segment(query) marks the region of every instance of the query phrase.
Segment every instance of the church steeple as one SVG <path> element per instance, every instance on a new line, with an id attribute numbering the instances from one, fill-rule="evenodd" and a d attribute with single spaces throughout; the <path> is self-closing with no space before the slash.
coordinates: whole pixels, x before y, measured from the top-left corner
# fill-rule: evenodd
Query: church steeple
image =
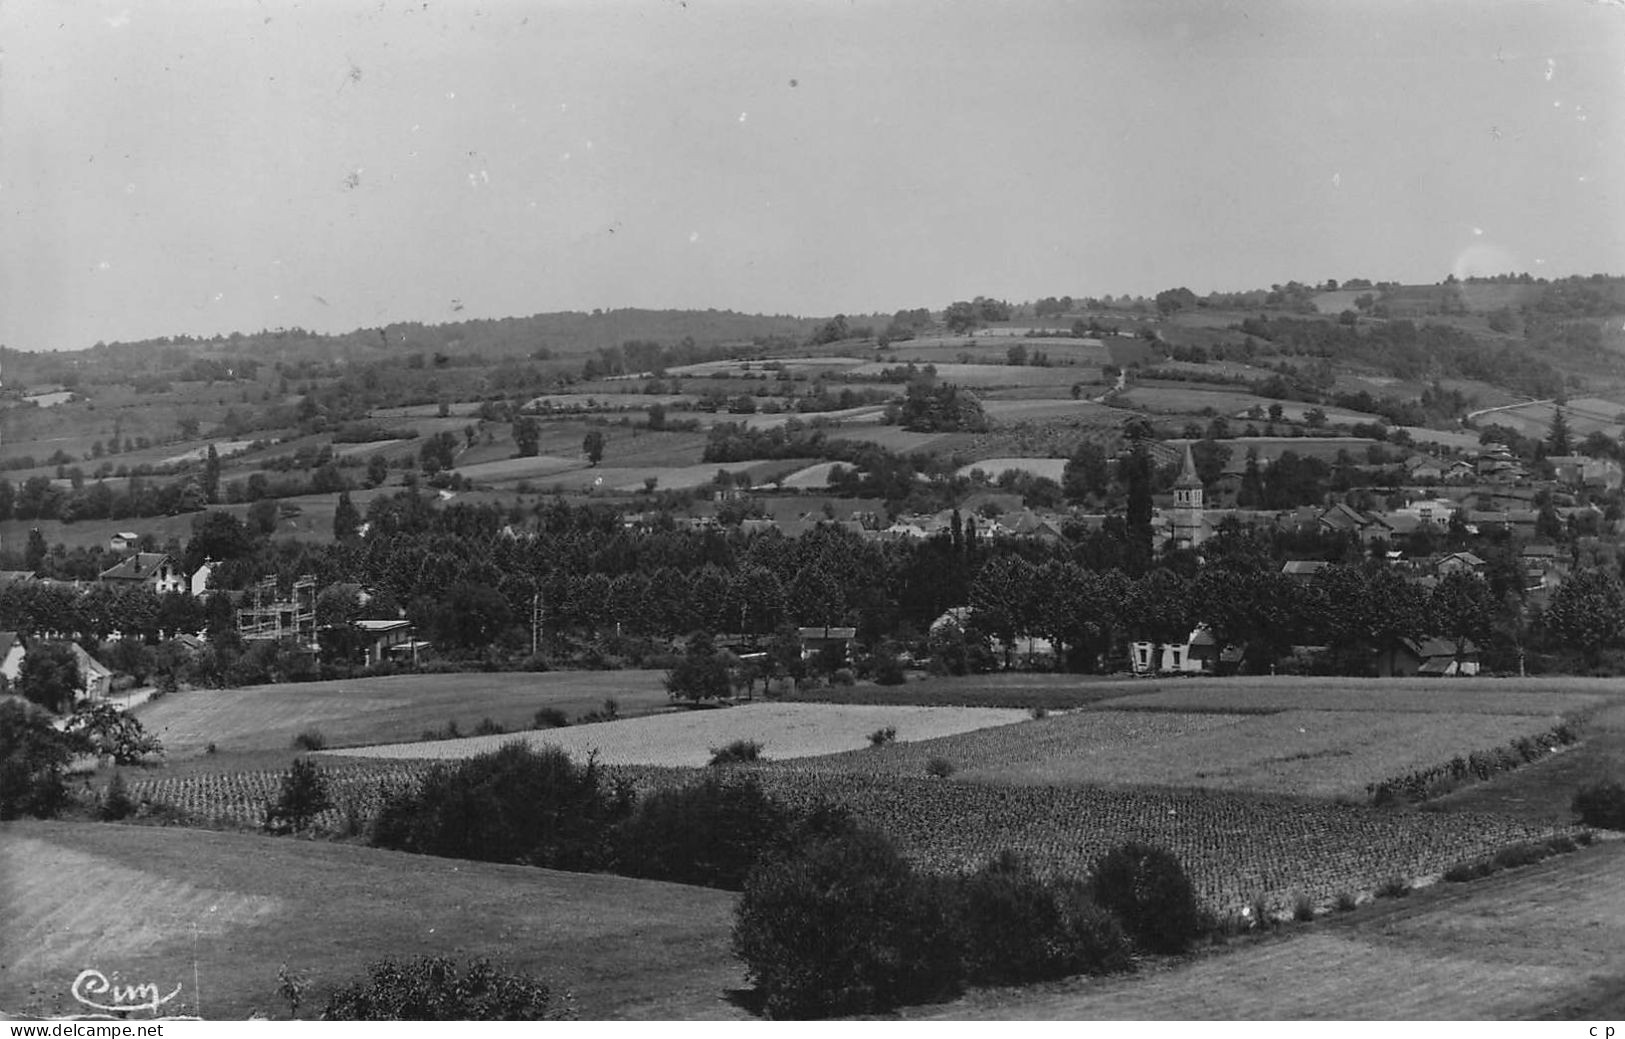
<path id="1" fill-rule="evenodd" d="M 1196 468 L 1191 448 L 1187 444 L 1181 470 L 1174 484 L 1175 515 L 1173 521 L 1175 543 L 1190 546 L 1202 541 L 1204 521 L 1204 487 Z"/>

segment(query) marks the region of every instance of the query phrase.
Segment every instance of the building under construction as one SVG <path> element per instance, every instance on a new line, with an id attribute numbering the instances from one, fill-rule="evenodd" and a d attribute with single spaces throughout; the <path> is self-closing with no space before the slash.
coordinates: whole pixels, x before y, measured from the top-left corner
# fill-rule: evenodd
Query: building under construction
<path id="1" fill-rule="evenodd" d="M 237 607 L 237 626 L 240 636 L 246 640 L 292 640 L 309 647 L 316 647 L 316 582 L 313 576 L 303 575 L 296 580 L 285 594 L 275 576 L 265 578 L 243 592 Z"/>

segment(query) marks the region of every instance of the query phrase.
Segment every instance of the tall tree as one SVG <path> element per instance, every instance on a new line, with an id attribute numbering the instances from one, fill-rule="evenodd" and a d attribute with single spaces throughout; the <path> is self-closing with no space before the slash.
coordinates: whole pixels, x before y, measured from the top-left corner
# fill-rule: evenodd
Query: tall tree
<path id="1" fill-rule="evenodd" d="M 19 669 L 17 692 L 31 702 L 59 714 L 65 714 L 71 710 L 78 695 L 84 691 L 84 681 L 75 658 L 67 642 L 41 641 L 29 647 Z"/>
<path id="2" fill-rule="evenodd" d="M 1465 645 L 1470 640 L 1482 646 L 1487 640 L 1494 617 L 1496 602 L 1487 581 L 1463 569 L 1446 574 L 1428 596 L 1428 608 L 1432 621 L 1431 626 L 1439 635 L 1452 641 L 1456 660 L 1460 661 L 1465 652 Z"/>
<path id="3" fill-rule="evenodd" d="M 341 542 L 355 537 L 361 524 L 361 516 L 347 490 L 340 493 L 335 510 L 333 522 L 333 532 L 335 539 Z"/>
<path id="4" fill-rule="evenodd" d="M 535 457 L 539 454 L 540 426 L 533 416 L 520 416 L 513 424 L 513 436 L 520 457 Z"/>
<path id="5" fill-rule="evenodd" d="M 1603 649 L 1619 643 L 1625 630 L 1625 590 L 1616 576 L 1600 569 L 1582 569 L 1571 574 L 1558 589 L 1544 615 L 1544 624 L 1550 635 L 1562 643 L 1583 653 L 1588 664 L 1595 666 Z"/>
<path id="6" fill-rule="evenodd" d="M 1546 440 L 1546 452 L 1548 456 L 1569 456 L 1572 452 L 1571 436 L 1563 407 L 1559 405 L 1554 412 Z"/>
<path id="7" fill-rule="evenodd" d="M 208 447 L 201 485 L 208 503 L 212 504 L 218 502 L 221 473 L 221 462 L 215 445 L 211 442 Z"/>
<path id="8" fill-rule="evenodd" d="M 605 444 L 604 434 L 598 430 L 591 430 L 583 438 L 583 451 L 591 466 L 596 467 L 603 457 Z"/>

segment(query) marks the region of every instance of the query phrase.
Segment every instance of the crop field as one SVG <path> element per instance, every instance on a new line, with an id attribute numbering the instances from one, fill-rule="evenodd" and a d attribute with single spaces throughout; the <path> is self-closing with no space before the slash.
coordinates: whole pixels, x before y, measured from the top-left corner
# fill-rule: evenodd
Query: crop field
<path id="1" fill-rule="evenodd" d="M 897 426 L 873 425 L 842 426 L 829 432 L 829 439 L 836 439 L 874 444 L 894 452 L 904 454 L 928 451 L 943 451 L 950 438 L 959 434 L 913 432 Z"/>
<path id="2" fill-rule="evenodd" d="M 1365 798 L 1368 784 L 1547 731 L 1557 718 L 1516 714 L 1293 710 L 1270 714 L 1181 713 L 1113 710 L 1119 701 L 1087 710 L 900 747 L 854 752 L 803 763 L 804 767 L 865 774 L 924 775 L 928 760 L 940 757 L 955 766 L 954 779 L 996 785 L 1141 785 L 1258 792 L 1309 797 Z"/>
<path id="3" fill-rule="evenodd" d="M 1254 449 L 1261 460 L 1272 461 L 1289 451 L 1303 457 L 1313 457 L 1333 462 L 1342 450 L 1361 458 L 1367 447 L 1376 441 L 1357 437 L 1259 437 L 1237 437 L 1223 442 L 1233 450 L 1233 458 L 1243 458 L 1249 449 Z M 1194 442 L 1186 438 L 1171 438 L 1167 443 L 1179 450 Z"/>
<path id="4" fill-rule="evenodd" d="M 1159 788 L 1015 787 L 917 777 L 820 773 L 801 763 L 758 770 L 765 789 L 787 800 L 805 803 L 821 798 L 839 803 L 892 836 L 912 859 L 933 870 L 948 872 L 977 868 L 1003 848 L 1028 856 L 1037 868 L 1083 876 L 1098 855 L 1131 839 L 1166 846 L 1184 862 L 1201 897 L 1213 908 L 1235 911 L 1261 895 L 1278 911 L 1300 893 L 1326 907 L 1341 893 L 1369 893 L 1389 877 L 1428 878 L 1460 861 L 1490 853 L 1511 843 L 1548 836 L 1567 827 L 1525 822 L 1488 814 L 1391 811 L 1287 797 Z"/>
<path id="5" fill-rule="evenodd" d="M 174 693 L 136 708 L 135 713 L 147 730 L 159 736 L 171 758 L 201 753 L 211 742 L 221 751 L 282 749 L 289 746 L 293 737 L 314 724 L 332 746 L 417 739 L 425 729 L 437 729 L 453 719 L 467 732 L 487 716 L 510 729 L 528 727 L 537 709 L 551 706 L 573 717 L 600 708 L 605 698 L 615 698 L 624 717 L 668 708 L 669 700 L 659 671 L 621 671 L 613 672 L 479 673 L 398 676 L 310 683 L 269 685 L 233 690 L 197 690 Z"/>
<path id="6" fill-rule="evenodd" d="M 760 742 L 764 756 L 775 761 L 831 753 L 867 745 L 869 734 L 886 727 L 895 727 L 898 741 L 925 740 L 984 727 L 1006 725 L 1026 717 L 1023 712 L 1006 709 L 944 708 L 759 702 L 731 708 L 677 712 L 648 717 L 515 734 L 355 748 L 330 753 L 334 756 L 422 759 L 460 759 L 491 751 L 519 737 L 534 746 L 557 745 L 579 759 L 595 752 L 605 765 L 700 766 L 708 763 L 714 750 L 738 739 Z"/>
<path id="7" fill-rule="evenodd" d="M 576 469 L 586 468 L 588 463 L 585 457 L 579 456 L 572 458 L 544 455 L 514 458 L 458 465 L 456 471 L 471 480 L 481 483 L 488 483 L 543 478 Z"/>
<path id="8" fill-rule="evenodd" d="M 1121 411 L 1088 399 L 985 399 L 981 403 L 988 418 L 996 423 L 1063 421 L 1073 424 L 1114 428 L 1121 425 L 1124 417 Z M 1090 395 L 1104 392 L 1105 386 L 1094 386 L 1089 389 Z"/>
<path id="9" fill-rule="evenodd" d="M 939 379 L 972 388 L 1007 386 L 1047 385 L 1064 377 L 1069 383 L 1078 380 L 1069 367 L 1051 368 L 1002 364 L 967 364 L 955 362 L 942 362 L 935 365 Z M 878 378 L 885 370 L 897 367 L 896 362 L 870 362 L 851 371 L 853 378 Z M 1083 370 L 1095 372 L 1098 378 L 1098 364 Z"/>
<path id="10" fill-rule="evenodd" d="M 744 472 L 750 474 L 754 483 L 770 482 L 778 475 L 804 467 L 811 459 L 778 460 L 691 464 L 680 466 L 602 466 L 595 468 L 583 468 L 555 474 L 545 480 L 545 487 L 575 490 L 602 490 L 620 492 L 637 492 L 645 490 L 647 479 L 653 478 L 659 490 L 689 489 L 711 484 L 719 470 L 734 473 Z"/>
<path id="11" fill-rule="evenodd" d="M 1434 430 L 1423 427 L 1404 426 L 1399 428 L 1409 434 L 1414 442 L 1425 445 L 1434 445 L 1460 451 L 1476 451 L 1480 445 L 1479 437 L 1475 434 L 1451 431 Z"/>
<path id="12" fill-rule="evenodd" d="M 1131 381 L 1127 389 L 1115 399 L 1120 403 L 1158 414 L 1198 414 L 1211 407 L 1218 414 L 1232 415 L 1244 411 L 1254 405 L 1266 408 L 1273 402 L 1269 399 L 1234 390 L 1207 388 L 1198 383 L 1184 384 L 1169 383 L 1149 385 Z"/>
<path id="13" fill-rule="evenodd" d="M 1109 705 L 1112 709 L 1190 712 L 1251 713 L 1296 710 L 1316 710 L 1558 716 L 1594 708 L 1625 698 L 1617 680 L 1582 678 L 1526 679 L 1522 680 L 1482 677 L 1437 680 L 1383 680 L 1325 677 L 1254 677 L 1207 681 L 1171 681 L 1117 698 Z"/>
<path id="14" fill-rule="evenodd" d="M 572 993 L 580 1017 L 587 1019 L 748 1018 L 725 994 L 743 985 L 743 970 L 728 950 L 733 895 L 729 892 L 601 875 L 560 873 L 528 867 L 437 859 L 346 844 L 168 827 L 29 822 L 0 824 L 0 920 L 0 1004 L 8 1012 L 54 1017 L 83 1011 L 68 994 L 77 972 L 89 968 L 182 991 L 165 1010 L 214 1020 L 285 1019 L 289 1008 L 277 994 L 279 967 L 307 975 L 311 984 L 301 1016 L 312 1019 L 332 993 L 382 957 L 450 956 L 462 962 L 481 956 Z"/>
<path id="15" fill-rule="evenodd" d="M 991 480 L 996 481 L 1003 472 L 1014 470 L 1060 482 L 1067 462 L 1065 458 L 989 458 L 962 466 L 955 474 L 961 476 L 970 476 L 973 471 L 980 470 Z"/>

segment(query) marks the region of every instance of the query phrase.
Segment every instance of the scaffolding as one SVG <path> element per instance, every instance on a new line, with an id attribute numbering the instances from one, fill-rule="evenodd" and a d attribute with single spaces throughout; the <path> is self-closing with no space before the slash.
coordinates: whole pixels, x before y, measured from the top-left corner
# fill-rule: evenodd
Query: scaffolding
<path id="1" fill-rule="evenodd" d="M 237 610 L 237 625 L 240 636 L 246 640 L 292 640 L 309 647 L 316 646 L 316 582 L 313 576 L 303 575 L 294 581 L 288 592 L 284 594 L 275 576 L 264 578 L 245 592 Z"/>

